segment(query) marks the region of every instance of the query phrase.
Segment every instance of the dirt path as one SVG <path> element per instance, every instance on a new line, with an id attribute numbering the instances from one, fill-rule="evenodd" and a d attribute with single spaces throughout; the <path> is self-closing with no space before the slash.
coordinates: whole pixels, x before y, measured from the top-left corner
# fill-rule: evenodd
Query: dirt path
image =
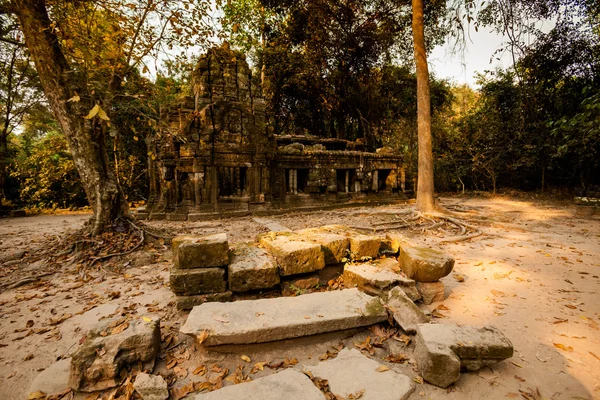
<path id="1" fill-rule="evenodd" d="M 482 228 L 484 235 L 466 242 L 442 244 L 441 248 L 456 258 L 455 272 L 444 279 L 447 300 L 428 306 L 431 310 L 442 304 L 449 310 L 440 310 L 445 317 L 436 321 L 478 325 L 492 324 L 500 328 L 515 346 L 515 355 L 512 359 L 474 373 L 463 373 L 459 382 L 448 392 L 426 384 L 419 384 L 411 399 L 479 399 L 534 398 L 537 390 L 544 399 L 600 399 L 600 218 L 584 219 L 575 218 L 572 206 L 497 197 L 492 199 L 443 198 L 443 204 L 458 206 L 464 219 Z M 349 347 L 377 333 L 365 331 L 352 335 L 327 335 L 271 345 L 260 345 L 226 349 L 230 354 L 196 349 L 192 341 L 176 332 L 188 313 L 176 312 L 167 283 L 171 255 L 167 247 L 147 250 L 131 259 L 120 260 L 123 272 L 115 275 L 108 269 L 93 271 L 91 281 L 84 283 L 73 266 L 43 282 L 0 293 L 0 399 L 24 399 L 35 376 L 59 358 L 69 353 L 99 317 L 110 315 L 153 312 L 161 315 L 163 339 L 168 343 L 155 370 L 174 380 L 176 374 L 165 365 L 173 359 L 180 360 L 176 388 L 191 380 L 207 379 L 190 373 L 198 366 L 217 364 L 234 371 L 243 353 L 256 362 L 298 358 L 299 364 L 316 364 L 320 356 L 340 342 Z M 89 216 L 83 215 L 56 215 L 0 220 L 0 255 L 20 249 L 32 251 L 46 238 L 80 226 Z M 389 206 L 278 216 L 271 219 L 292 229 L 297 229 L 335 223 L 361 225 L 386 218 L 379 213 L 392 211 L 398 208 Z M 252 239 L 266 228 L 247 217 L 195 223 L 152 222 L 181 234 L 228 232 L 231 243 Z M 411 347 L 388 339 L 383 347 L 374 349 L 373 357 L 381 361 L 390 353 L 411 353 Z M 387 365 L 416 379 L 418 375 L 410 363 Z M 426 244 L 436 242 L 436 237 L 427 235 L 415 237 Z M 266 368 L 250 377 L 254 378 L 274 372 Z M 12 274 L 32 267 L 21 264 Z M 459 283 L 454 274 L 460 274 L 465 280 Z M 9 273 L 0 267 L 2 279 Z"/>

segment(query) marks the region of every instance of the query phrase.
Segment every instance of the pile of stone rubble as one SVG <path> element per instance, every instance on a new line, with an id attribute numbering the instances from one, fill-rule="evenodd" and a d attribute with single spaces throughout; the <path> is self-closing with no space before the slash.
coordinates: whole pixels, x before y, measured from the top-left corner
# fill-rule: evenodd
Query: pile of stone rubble
<path id="1" fill-rule="evenodd" d="M 444 300 L 444 288 L 439 279 L 452 272 L 454 260 L 441 252 L 411 244 L 400 236 L 389 235 L 385 238 L 366 235 L 341 225 L 291 232 L 271 232 L 257 236 L 257 243 L 242 243 L 230 246 L 226 234 L 206 236 L 182 236 L 173 240 L 174 263 L 170 276 L 171 288 L 176 295 L 178 309 L 192 309 L 180 332 L 199 339 L 201 346 L 262 343 L 363 327 L 392 320 L 409 335 L 414 335 L 414 357 L 423 380 L 444 389 L 459 379 L 461 370 L 473 371 L 513 356 L 513 345 L 499 330 L 490 326 L 482 328 L 433 323 L 417 304 Z M 344 398 L 385 399 L 407 399 L 415 389 L 412 380 L 357 351 L 344 349 L 333 359 L 325 360 L 314 366 L 298 366 L 262 378 L 198 395 L 196 399 L 233 399 L 244 398 L 277 399 L 324 399 L 323 395 L 310 378 L 327 380 L 331 392 Z M 54 368 L 69 368 L 69 388 L 78 391 L 95 391 L 117 386 L 123 381 L 127 365 L 144 365 L 143 370 L 151 371 L 160 346 L 160 321 L 151 315 L 131 320 L 106 319 L 89 333 L 66 365 L 63 360 L 60 367 L 51 367 L 40 376 Z M 231 301 L 235 293 L 245 293 L 285 286 L 284 282 L 308 280 L 310 275 L 333 267 L 342 277 L 345 289 L 321 291 L 293 296 Z M 157 375 L 138 374 L 134 387 L 144 399 L 167 399 L 168 393 L 165 382 Z"/>

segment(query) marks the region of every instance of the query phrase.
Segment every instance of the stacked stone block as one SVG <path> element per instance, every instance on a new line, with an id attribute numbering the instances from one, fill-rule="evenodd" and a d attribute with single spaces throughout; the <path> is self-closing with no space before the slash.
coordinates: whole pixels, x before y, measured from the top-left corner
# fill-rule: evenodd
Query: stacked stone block
<path id="1" fill-rule="evenodd" d="M 227 235 L 225 233 L 206 236 L 180 236 L 173 239 L 174 264 L 170 272 L 170 283 L 171 289 L 177 296 L 177 308 L 182 309 L 188 309 L 208 301 L 229 301 L 232 295 L 227 286 L 227 267 L 229 263 L 229 247 Z"/>

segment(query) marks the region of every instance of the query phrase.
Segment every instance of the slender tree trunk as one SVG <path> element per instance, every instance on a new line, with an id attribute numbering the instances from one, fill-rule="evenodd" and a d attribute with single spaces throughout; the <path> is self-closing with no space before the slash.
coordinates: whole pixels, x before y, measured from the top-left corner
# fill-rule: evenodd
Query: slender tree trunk
<path id="1" fill-rule="evenodd" d="M 418 146 L 418 181 L 416 205 L 418 210 L 422 212 L 435 212 L 433 165 L 431 126 L 430 93 L 430 87 L 424 35 L 424 17 L 423 0 L 412 0 L 412 25 L 414 50 L 416 65 L 417 90 Z"/>
<path id="2" fill-rule="evenodd" d="M 88 121 L 82 117 L 89 111 L 85 102 L 67 102 L 76 92 L 74 72 L 70 68 L 51 26 L 44 0 L 21 0 L 14 2 L 15 8 L 26 43 L 33 59 L 44 91 L 54 115 L 66 138 L 90 205 L 94 211 L 92 234 L 97 235 L 108 229 L 118 217 L 129 217 L 128 206 L 108 158 L 104 130 L 97 118 Z"/>
<path id="3" fill-rule="evenodd" d="M 8 142 L 7 133 L 4 131 L 0 133 L 0 209 L 2 206 L 1 201 L 6 198 L 6 186 L 7 176 L 8 154 Z"/>

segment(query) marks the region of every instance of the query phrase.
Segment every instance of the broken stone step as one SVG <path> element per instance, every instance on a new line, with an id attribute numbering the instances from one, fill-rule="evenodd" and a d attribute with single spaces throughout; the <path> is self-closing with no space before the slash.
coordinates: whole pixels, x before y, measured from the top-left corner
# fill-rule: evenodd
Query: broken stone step
<path id="1" fill-rule="evenodd" d="M 225 387 L 212 392 L 200 394 L 195 397 L 195 400 L 237 400 L 241 399 L 250 400 L 324 400 L 325 396 L 321 392 L 306 375 L 292 368 L 249 382 Z"/>
<path id="2" fill-rule="evenodd" d="M 365 400 L 407 400 L 416 388 L 409 377 L 388 369 L 382 364 L 368 358 L 355 349 L 343 349 L 338 354 L 336 358 L 322 362 L 315 366 L 306 366 L 304 370 L 311 374 L 315 378 L 328 380 L 330 392 L 345 399 L 352 398 L 359 398 Z"/>
<path id="3" fill-rule="evenodd" d="M 348 252 L 350 247 L 350 241 L 347 237 L 318 228 L 317 229 L 311 228 L 313 229 L 305 229 L 296 231 L 297 234 L 313 242 L 321 245 L 325 256 L 325 264 L 334 264 L 342 262 L 343 259 L 349 256 Z"/>
<path id="4" fill-rule="evenodd" d="M 479 328 L 471 326 L 460 326 L 449 324 L 417 324 L 417 335 L 415 339 L 415 356 L 420 374 L 426 381 L 438 387 L 445 388 L 459 379 L 461 368 L 470 371 L 475 371 L 485 366 L 490 366 L 502 360 L 512 357 L 513 353 L 513 344 L 497 328 L 490 326 Z"/>
<path id="5" fill-rule="evenodd" d="M 386 258 L 365 263 L 355 264 L 349 264 L 344 267 L 344 272 L 343 276 L 345 287 L 351 287 L 355 286 L 371 294 L 378 295 L 383 297 L 393 286 L 400 286 L 412 301 L 420 300 L 421 296 L 416 286 L 416 282 L 408 278 L 401 273 L 397 260 L 390 258 Z"/>
<path id="6" fill-rule="evenodd" d="M 324 268 L 325 264 L 324 255 L 320 244 L 314 243 L 303 239 L 299 235 L 291 233 L 268 233 L 259 237 L 259 241 L 262 246 L 269 251 L 276 260 L 280 270 L 280 275 L 284 276 L 312 272 Z"/>
<path id="7" fill-rule="evenodd" d="M 237 292 L 271 288 L 278 284 L 280 280 L 277 264 L 271 259 L 264 249 L 258 247 L 252 244 L 240 243 L 233 250 L 232 261 L 228 268 L 228 277 L 230 290 Z"/>
<path id="8" fill-rule="evenodd" d="M 379 299 L 363 293 L 356 289 L 347 289 L 342 291 L 321 292 L 292 297 L 239 301 L 231 303 L 207 303 L 194 307 L 180 331 L 185 334 L 198 336 L 207 330 L 208 336 L 204 344 L 208 346 L 227 344 L 244 344 L 268 342 L 366 326 L 386 320 L 387 314 Z"/>
<path id="9" fill-rule="evenodd" d="M 229 247 L 227 234 L 223 233 L 205 236 L 179 236 L 174 238 L 172 242 L 172 247 L 174 259 L 174 266 L 179 269 L 196 268 L 205 268 L 225 266 L 229 264 Z"/>
<path id="10" fill-rule="evenodd" d="M 410 334 L 416 333 L 416 328 L 417 324 L 428 323 L 429 319 L 414 303 L 405 293 L 401 288 L 395 287 L 387 294 L 386 308 L 391 312 L 396 323 L 406 332 Z"/>

